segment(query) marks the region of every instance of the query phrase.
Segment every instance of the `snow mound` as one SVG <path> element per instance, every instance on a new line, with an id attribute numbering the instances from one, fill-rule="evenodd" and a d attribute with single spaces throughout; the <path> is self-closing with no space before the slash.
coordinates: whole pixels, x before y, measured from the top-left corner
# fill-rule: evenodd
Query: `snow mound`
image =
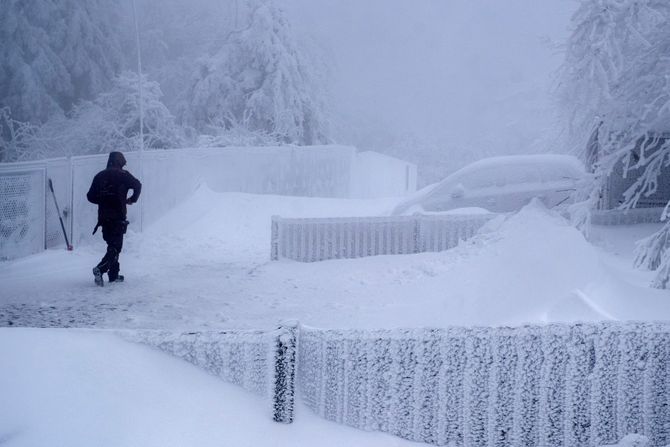
<path id="1" fill-rule="evenodd" d="M 3 447 L 82 446 L 118 447 L 127 446 L 258 446 L 331 446 L 352 445 L 372 447 L 415 445 L 409 442 L 381 433 L 368 433 L 325 421 L 302 406 L 298 405 L 299 416 L 292 425 L 278 424 L 272 421 L 271 409 L 267 401 L 206 373 L 185 362 L 147 347 L 126 342 L 108 334 L 86 331 L 31 329 L 0 329 L 0 358 L 9 360 L 0 362 L 0 443 Z"/>
<path id="2" fill-rule="evenodd" d="M 400 256 L 383 256 L 305 264 L 290 262 L 272 263 L 259 270 L 260 277 L 279 284 L 287 281 L 295 288 L 289 292 L 291 296 L 304 295 L 299 312 L 305 316 L 303 323 L 326 327 L 443 327 L 451 325 L 511 325 L 555 321 L 598 321 L 611 318 L 595 304 L 585 305 L 575 291 L 587 290 L 592 283 L 601 280 L 604 274 L 596 249 L 585 240 L 582 234 L 572 227 L 559 215 L 547 210 L 541 202 L 535 201 L 512 216 L 501 216 L 488 223 L 477 236 L 454 249 L 443 252 Z"/>
<path id="3" fill-rule="evenodd" d="M 603 276 L 602 270 L 596 249 L 586 241 L 582 234 L 556 213 L 547 210 L 540 200 L 536 199 L 517 213 L 506 218 L 498 218 L 486 225 L 475 239 L 460 246 L 457 250 L 470 258 L 457 268 L 453 275 L 449 275 L 450 284 L 456 278 L 460 277 L 471 283 L 472 289 L 462 291 L 469 296 L 465 310 L 469 320 L 478 320 L 477 316 L 484 317 L 482 322 L 499 323 L 519 323 L 523 320 L 536 322 L 555 321 L 594 320 L 608 319 L 607 315 L 575 299 L 575 291 L 583 289 Z"/>

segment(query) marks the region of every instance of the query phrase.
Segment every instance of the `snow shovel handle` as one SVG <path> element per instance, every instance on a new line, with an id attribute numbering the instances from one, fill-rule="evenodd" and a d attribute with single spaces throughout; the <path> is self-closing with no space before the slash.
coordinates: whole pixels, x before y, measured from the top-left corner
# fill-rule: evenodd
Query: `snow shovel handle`
<path id="1" fill-rule="evenodd" d="M 69 242 L 61 214 L 54 191 L 52 182 L 51 178 L 48 178 L 48 184 L 49 188 L 52 193 L 52 195 L 58 216 L 65 241 L 68 252 L 73 250 L 72 246 Z"/>

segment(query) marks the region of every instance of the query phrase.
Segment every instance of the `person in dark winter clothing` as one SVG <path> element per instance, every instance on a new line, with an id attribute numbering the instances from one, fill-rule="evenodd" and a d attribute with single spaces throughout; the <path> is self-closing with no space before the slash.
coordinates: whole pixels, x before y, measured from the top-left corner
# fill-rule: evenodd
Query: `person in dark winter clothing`
<path id="1" fill-rule="evenodd" d="M 98 219 L 93 234 L 101 227 L 103 238 L 107 244 L 107 249 L 106 253 L 98 265 L 93 268 L 95 283 L 100 286 L 104 285 L 102 274 L 108 273 L 109 282 L 123 281 L 124 277 L 120 274 L 119 256 L 123 245 L 123 236 L 126 231 L 128 223 L 126 219 L 127 213 L 127 204 L 132 204 L 138 201 L 141 191 L 141 183 L 130 173 L 122 168 L 127 164 L 125 158 L 121 152 L 111 152 L 108 159 L 107 168 L 96 175 L 87 194 L 88 201 L 98 206 Z M 128 197 L 128 190 L 133 190 L 132 196 Z"/>

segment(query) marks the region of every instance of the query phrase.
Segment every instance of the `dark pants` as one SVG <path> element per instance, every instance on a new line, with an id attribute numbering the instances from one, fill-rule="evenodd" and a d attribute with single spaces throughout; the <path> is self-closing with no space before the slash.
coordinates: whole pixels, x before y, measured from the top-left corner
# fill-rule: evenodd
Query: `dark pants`
<path id="1" fill-rule="evenodd" d="M 120 267 L 118 260 L 123 244 L 123 236 L 127 227 L 125 221 L 113 221 L 111 222 L 104 222 L 101 224 L 102 228 L 102 234 L 103 238 L 107 244 L 107 250 L 105 255 L 97 266 L 102 273 L 108 273 L 109 281 L 114 281 L 118 278 Z"/>

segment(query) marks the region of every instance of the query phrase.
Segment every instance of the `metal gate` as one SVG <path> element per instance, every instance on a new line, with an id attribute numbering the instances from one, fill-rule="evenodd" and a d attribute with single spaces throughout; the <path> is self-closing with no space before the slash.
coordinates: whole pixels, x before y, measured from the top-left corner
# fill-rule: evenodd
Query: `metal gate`
<path id="1" fill-rule="evenodd" d="M 12 259 L 40 252 L 45 249 L 45 196 L 46 192 L 45 175 L 45 169 L 41 167 L 33 168 L 26 166 L 25 169 L 8 171 L 0 170 L 0 259 Z"/>

